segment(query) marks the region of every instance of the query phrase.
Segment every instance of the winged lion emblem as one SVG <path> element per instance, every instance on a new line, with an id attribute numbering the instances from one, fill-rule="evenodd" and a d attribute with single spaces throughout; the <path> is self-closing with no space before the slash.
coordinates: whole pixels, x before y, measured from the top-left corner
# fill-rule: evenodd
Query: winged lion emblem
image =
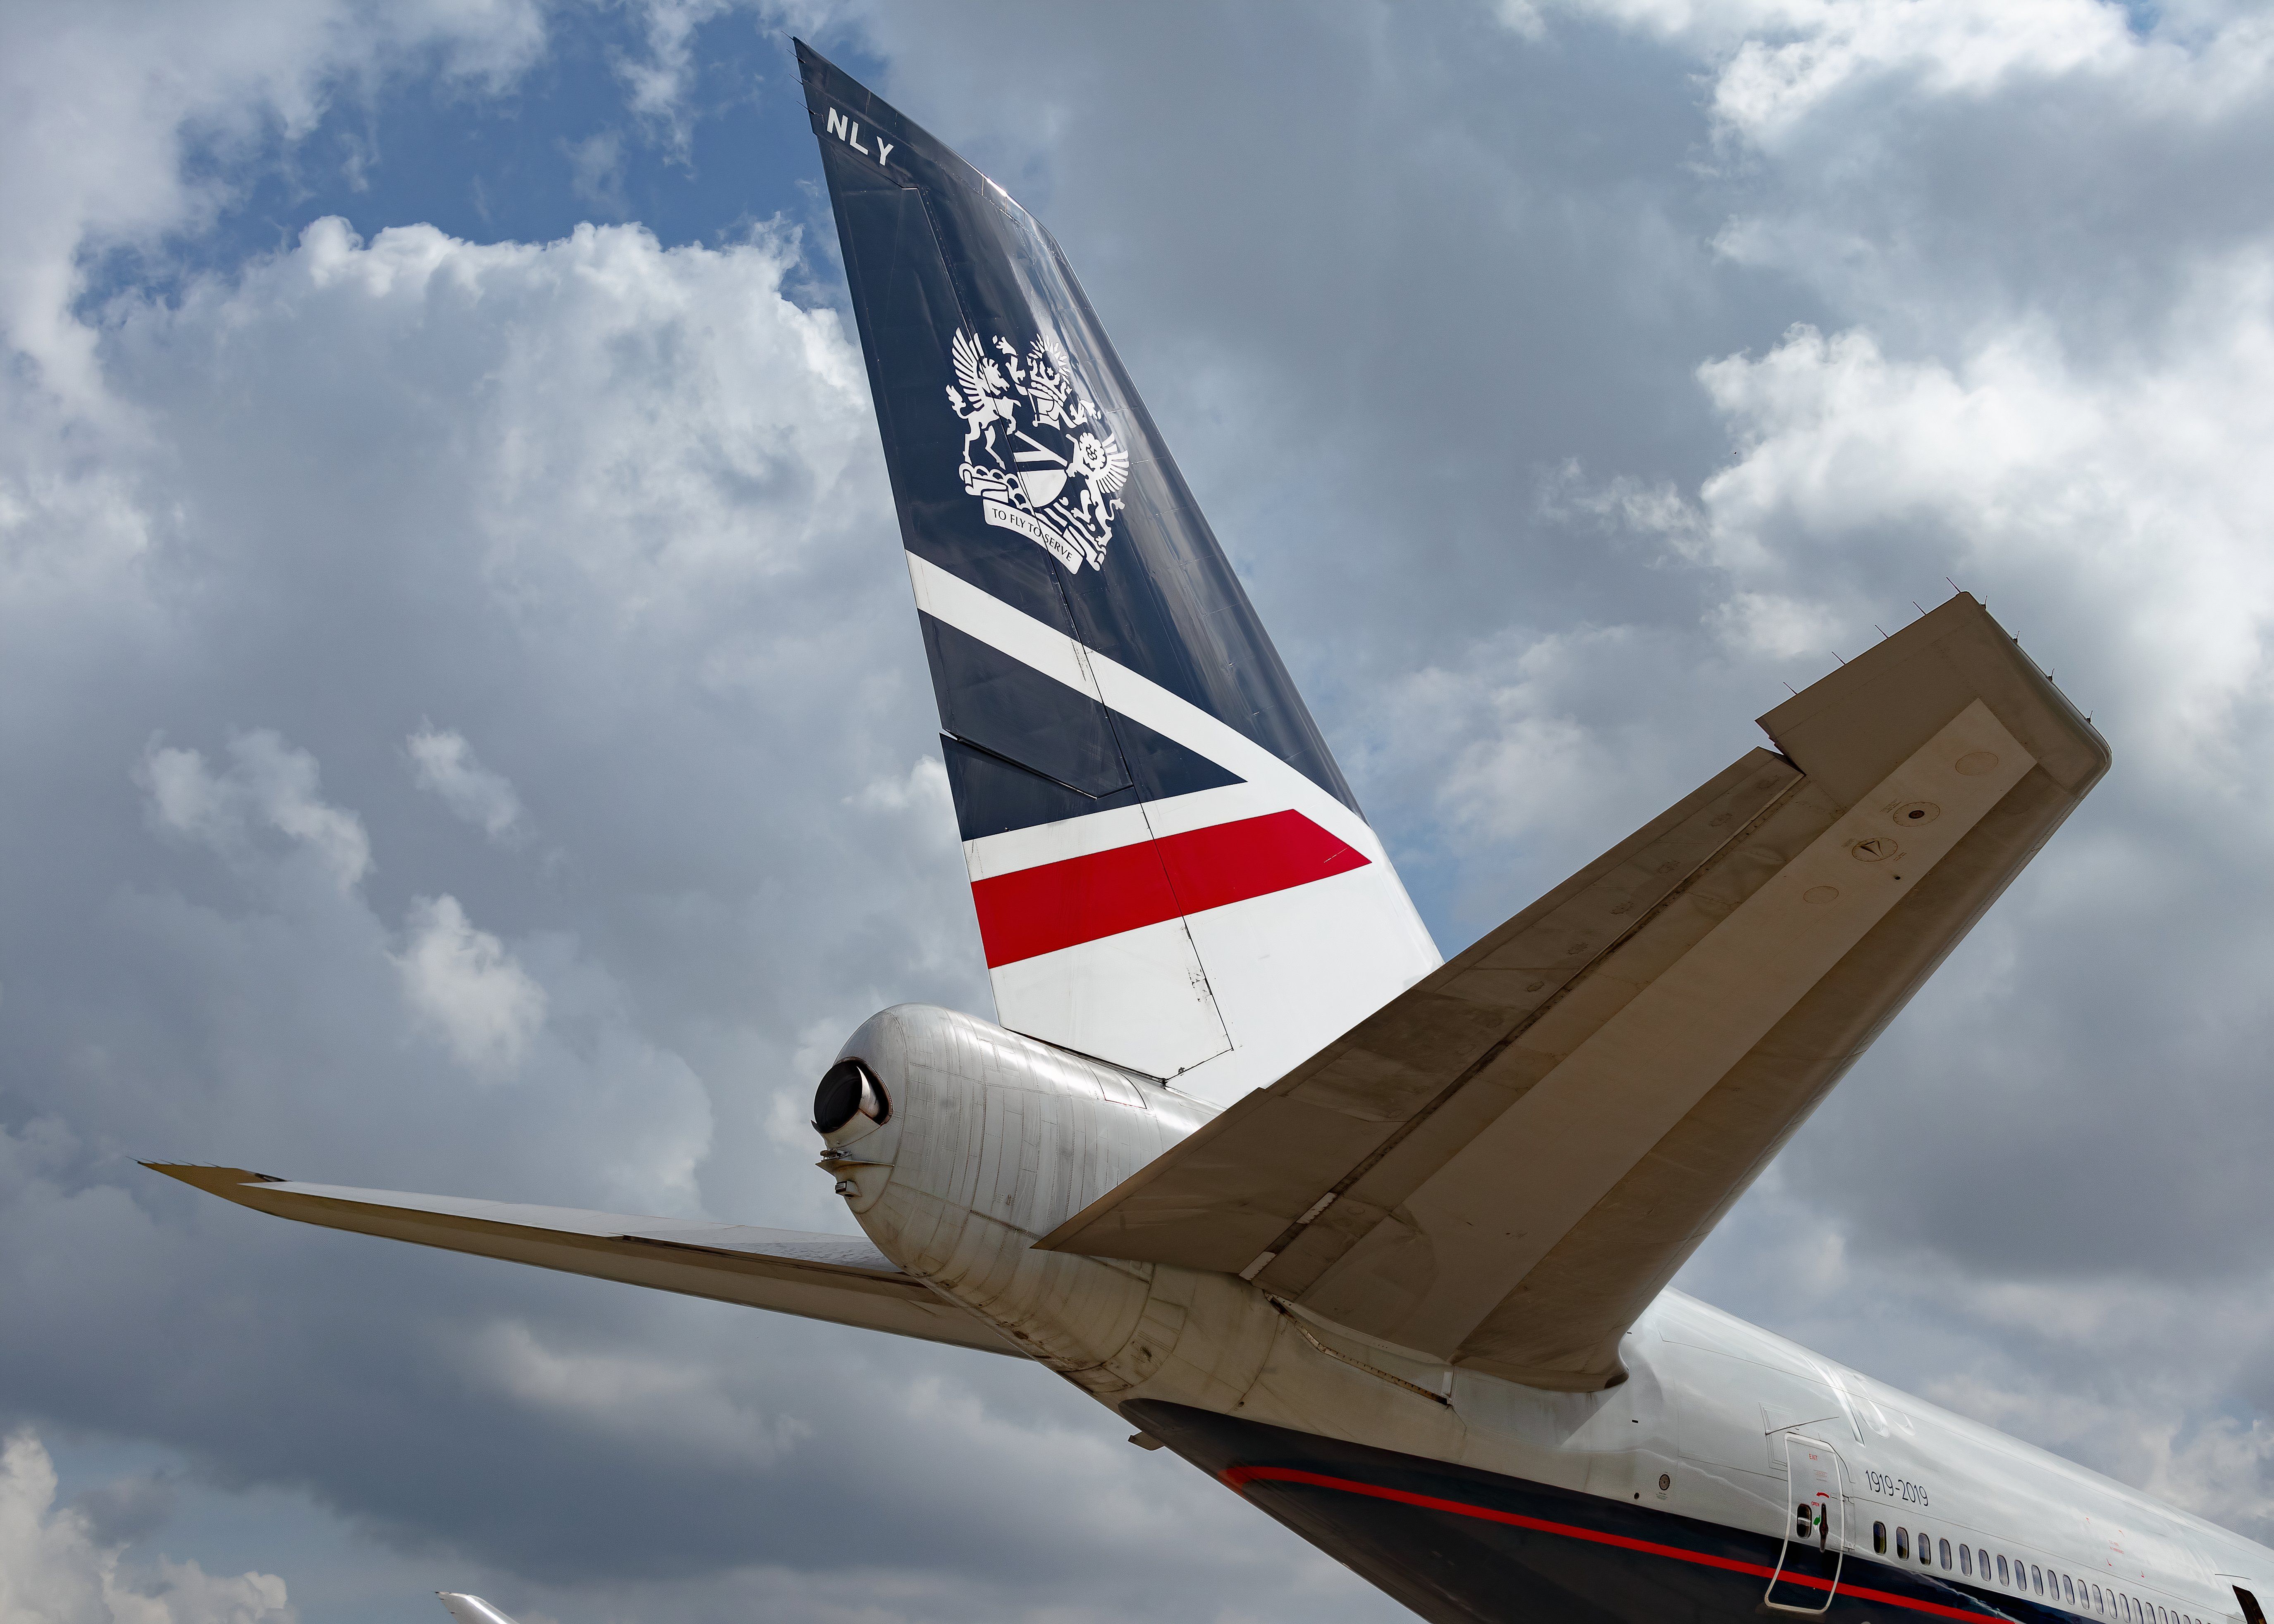
<path id="1" fill-rule="evenodd" d="M 1095 402 L 1078 383 L 1065 347 L 1052 337 L 1037 336 L 1023 353 L 1004 336 L 994 336 L 991 352 L 974 333 L 959 327 L 950 347 L 955 380 L 945 388 L 951 409 L 965 425 L 960 474 L 967 494 L 981 499 L 986 523 L 1025 535 L 1052 553 L 1069 571 L 1102 568 L 1130 474 L 1129 455 Z"/>

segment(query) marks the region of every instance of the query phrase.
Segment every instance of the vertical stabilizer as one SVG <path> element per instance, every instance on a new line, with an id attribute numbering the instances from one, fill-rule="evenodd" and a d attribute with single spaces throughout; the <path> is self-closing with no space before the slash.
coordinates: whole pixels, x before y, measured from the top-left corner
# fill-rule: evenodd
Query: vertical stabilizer
<path id="1" fill-rule="evenodd" d="M 836 216 L 941 717 L 945 761 L 1002 1025 L 1224 1099 L 1276 1077 L 1435 966 L 1435 950 L 1055 242 L 1002 189 L 801 43 L 798 55 Z"/>

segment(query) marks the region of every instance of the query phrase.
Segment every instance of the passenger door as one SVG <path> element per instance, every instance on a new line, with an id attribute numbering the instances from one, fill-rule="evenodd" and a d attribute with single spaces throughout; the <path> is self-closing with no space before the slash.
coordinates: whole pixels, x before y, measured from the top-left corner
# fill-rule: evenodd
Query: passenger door
<path id="1" fill-rule="evenodd" d="M 1779 1563 L 1764 1598 L 1767 1606 L 1781 1611 L 1817 1616 L 1827 1611 L 1839 1583 L 1847 1539 L 1843 1463 L 1836 1450 L 1817 1438 L 1789 1431 L 1784 1433 L 1788 1488 L 1785 1533 Z"/>

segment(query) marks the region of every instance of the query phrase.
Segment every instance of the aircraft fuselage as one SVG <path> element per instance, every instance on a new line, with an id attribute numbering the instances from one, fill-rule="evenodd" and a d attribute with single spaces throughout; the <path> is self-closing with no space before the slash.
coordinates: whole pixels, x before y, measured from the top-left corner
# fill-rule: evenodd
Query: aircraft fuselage
<path id="1" fill-rule="evenodd" d="M 946 1010 L 910 1004 L 872 1017 L 840 1051 L 870 1070 L 889 1105 L 882 1122 L 861 1114 L 825 1137 L 825 1160 L 865 1232 L 895 1262 L 1133 1424 L 1432 1620 L 1750 1618 L 1777 1610 L 1861 1619 L 1896 1613 L 2180 1624 L 2239 1616 L 2236 1588 L 2263 1590 L 2274 1553 L 2109 1480 L 1880 1383 L 1675 1291 L 1667 1291 L 1626 1335 L 1624 1382 L 1593 1392 L 1528 1387 L 1351 1332 L 1225 1274 L 1037 1250 L 1035 1243 L 1208 1122 L 1214 1108 L 1147 1079 Z"/>

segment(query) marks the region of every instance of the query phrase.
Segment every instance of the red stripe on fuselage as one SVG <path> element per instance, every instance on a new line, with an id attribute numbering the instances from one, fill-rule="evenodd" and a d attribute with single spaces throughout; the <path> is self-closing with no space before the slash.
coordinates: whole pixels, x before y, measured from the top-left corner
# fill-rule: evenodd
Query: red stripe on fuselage
<path id="1" fill-rule="evenodd" d="M 1186 915 L 1284 891 L 1368 865 L 1370 860 L 1296 810 L 1290 809 L 1161 838 L 975 881 L 972 889 L 990 968 Z"/>
<path id="2" fill-rule="evenodd" d="M 1219 1473 L 1220 1480 L 1236 1492 L 1254 1482 L 1279 1482 L 1316 1486 L 1563 1537 L 1766 1579 L 1776 1576 L 1776 1569 L 1761 1564 L 1536 1517 L 1292 1468 L 1236 1466 Z M 1947 1618 L 1979 1620 L 1988 1609 L 1969 1610 L 1902 1596 L 1843 1581 L 1836 1594 Z M 1831 1581 L 1786 1572 L 1780 1582 L 1805 1589 L 1831 1590 Z"/>

